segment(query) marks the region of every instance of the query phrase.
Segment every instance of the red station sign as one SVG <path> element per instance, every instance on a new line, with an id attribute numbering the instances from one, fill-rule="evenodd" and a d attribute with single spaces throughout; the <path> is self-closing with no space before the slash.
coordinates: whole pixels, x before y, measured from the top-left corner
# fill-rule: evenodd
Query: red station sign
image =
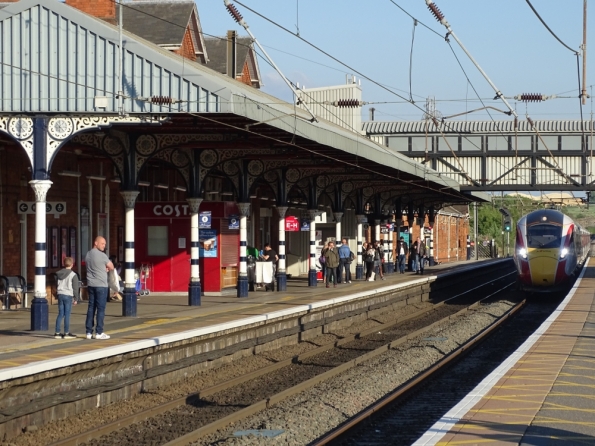
<path id="1" fill-rule="evenodd" d="M 285 219 L 285 231 L 291 232 L 295 232 L 299 231 L 300 227 L 300 223 L 298 218 L 294 216 L 287 216 Z"/>

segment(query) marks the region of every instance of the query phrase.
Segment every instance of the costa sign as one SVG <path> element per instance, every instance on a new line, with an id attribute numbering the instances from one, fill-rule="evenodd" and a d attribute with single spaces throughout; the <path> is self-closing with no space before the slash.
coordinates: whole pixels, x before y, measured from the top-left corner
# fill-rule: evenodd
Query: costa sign
<path id="1" fill-rule="evenodd" d="M 153 206 L 153 216 L 161 216 L 174 217 L 187 216 L 189 215 L 188 211 L 189 205 L 185 204 L 174 204 L 172 205 L 168 204 L 162 205 L 164 204 L 157 204 Z"/>
<path id="2" fill-rule="evenodd" d="M 135 204 L 135 218 L 190 218 L 191 214 L 189 204 L 185 202 L 140 202 Z"/>

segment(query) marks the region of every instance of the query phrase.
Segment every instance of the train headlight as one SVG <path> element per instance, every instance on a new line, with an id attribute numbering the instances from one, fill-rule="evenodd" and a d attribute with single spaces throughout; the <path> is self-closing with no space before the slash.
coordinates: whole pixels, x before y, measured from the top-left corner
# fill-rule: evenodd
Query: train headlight
<path id="1" fill-rule="evenodd" d="M 528 258 L 527 257 L 527 250 L 524 248 L 520 248 L 518 253 L 519 253 L 520 256 L 524 259 Z"/>
<path id="2" fill-rule="evenodd" d="M 566 248 L 562 248 L 561 252 L 560 253 L 560 258 L 563 259 L 565 258 L 568 253 L 568 249 Z"/>

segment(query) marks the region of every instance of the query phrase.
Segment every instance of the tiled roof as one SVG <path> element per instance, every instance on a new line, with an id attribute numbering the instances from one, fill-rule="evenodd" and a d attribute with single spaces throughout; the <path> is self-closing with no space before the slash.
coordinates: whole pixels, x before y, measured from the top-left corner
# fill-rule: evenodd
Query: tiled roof
<path id="1" fill-rule="evenodd" d="M 227 62 L 227 38 L 225 37 L 219 38 L 205 37 L 205 43 L 209 58 L 208 67 L 218 72 L 225 74 L 227 70 L 226 66 Z M 237 67 L 236 76 L 241 75 L 244 64 L 247 62 L 249 52 L 251 48 L 252 40 L 250 37 L 237 37 L 236 54 Z M 251 72 L 252 77 L 255 74 Z"/>
<path id="2" fill-rule="evenodd" d="M 158 45 L 181 45 L 192 11 L 195 6 L 194 2 L 190 0 L 163 0 L 161 1 L 131 1 L 124 3 L 124 8 L 122 11 L 123 19 L 123 25 L 126 30 Z"/>

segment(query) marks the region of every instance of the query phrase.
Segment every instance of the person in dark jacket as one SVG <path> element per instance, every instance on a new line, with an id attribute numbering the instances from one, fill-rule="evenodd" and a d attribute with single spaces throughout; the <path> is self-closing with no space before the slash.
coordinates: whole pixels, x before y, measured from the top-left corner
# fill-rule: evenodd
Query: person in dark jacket
<path id="1" fill-rule="evenodd" d="M 404 240 L 404 237 L 401 236 L 396 248 L 396 252 L 398 257 L 398 262 L 399 272 L 404 275 L 406 266 L 406 261 L 409 251 L 407 244 Z"/>
<path id="2" fill-rule="evenodd" d="M 326 271 L 325 275 L 326 279 L 326 288 L 330 287 L 329 283 L 332 282 L 335 288 L 337 283 L 336 272 L 337 268 L 339 265 L 339 254 L 337 250 L 333 241 L 329 241 L 328 248 L 324 253 L 325 261 L 325 267 Z"/>
<path id="3" fill-rule="evenodd" d="M 425 259 L 427 256 L 427 249 L 425 243 L 418 237 L 412 246 L 411 252 L 413 257 L 413 271 L 417 274 L 423 274 L 424 265 L 425 263 Z"/>

